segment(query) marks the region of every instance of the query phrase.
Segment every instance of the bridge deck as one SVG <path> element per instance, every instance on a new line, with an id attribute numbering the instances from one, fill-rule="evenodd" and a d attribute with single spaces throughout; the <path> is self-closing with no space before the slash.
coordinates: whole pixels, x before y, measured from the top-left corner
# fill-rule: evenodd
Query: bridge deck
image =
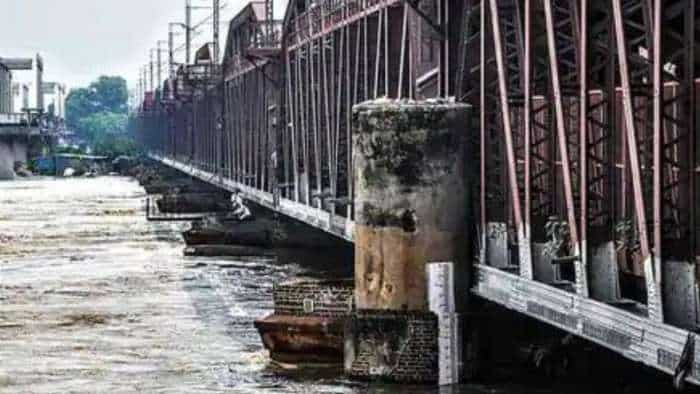
<path id="1" fill-rule="evenodd" d="M 684 348 L 689 332 L 670 325 L 652 321 L 645 316 L 626 311 L 611 305 L 572 293 L 492 267 L 477 263 L 475 271 L 476 279 L 472 292 L 477 295 L 514 311 L 527 315 L 603 346 L 631 360 L 639 362 L 667 373 L 673 374 Z M 700 384 L 700 364 L 696 356 L 688 380 L 696 384 Z M 693 334 L 696 342 L 697 335 Z"/>
<path id="2" fill-rule="evenodd" d="M 689 335 L 688 331 L 666 324 L 653 321 L 644 316 L 589 298 L 585 297 L 493 267 L 477 263 L 474 270 L 476 279 L 472 291 L 476 295 L 514 311 L 524 314 L 601 345 L 632 360 L 672 374 L 678 363 Z M 277 202 L 272 194 L 258 190 L 181 162 L 157 155 L 151 154 L 152 159 L 201 180 L 230 191 L 238 191 L 246 198 L 260 205 L 352 242 L 354 225 L 353 221 L 329 213 L 323 210 L 282 198 Z M 700 363 L 696 357 L 688 380 L 700 385 Z"/>
<path id="3" fill-rule="evenodd" d="M 354 223 L 344 217 L 316 208 L 284 198 L 275 199 L 275 196 L 271 193 L 257 189 L 207 171 L 202 170 L 186 163 L 155 154 L 149 154 L 152 159 L 194 177 L 232 192 L 240 192 L 244 198 L 264 207 L 292 218 L 348 241 L 353 241 Z"/>
<path id="4" fill-rule="evenodd" d="M 22 125 L 14 125 L 0 124 L 0 136 L 35 136 L 40 134 L 40 131 L 38 127 L 29 127 Z"/>

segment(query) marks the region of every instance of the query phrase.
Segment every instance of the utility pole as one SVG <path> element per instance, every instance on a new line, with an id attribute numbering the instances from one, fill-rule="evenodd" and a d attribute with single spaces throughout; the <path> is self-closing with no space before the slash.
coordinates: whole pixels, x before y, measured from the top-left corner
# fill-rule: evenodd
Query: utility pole
<path id="1" fill-rule="evenodd" d="M 169 62 L 169 74 L 171 78 L 175 75 L 174 69 L 174 34 L 173 29 L 174 23 L 170 23 L 169 26 L 168 44 Z"/>
<path id="2" fill-rule="evenodd" d="M 217 65 L 219 61 L 219 45 L 220 23 L 220 0 L 213 0 L 213 45 L 212 64 Z"/>
<path id="3" fill-rule="evenodd" d="M 44 66 L 42 57 L 38 54 L 36 56 L 36 106 L 39 111 L 43 113 L 44 107 L 44 95 L 42 90 L 43 80 L 43 70 Z"/>
<path id="4" fill-rule="evenodd" d="M 191 0 L 186 0 L 186 19 L 185 24 L 186 46 L 186 53 L 185 64 L 188 65 L 190 64 L 191 54 L 191 38 L 192 24 L 191 17 L 192 11 Z"/>
<path id="5" fill-rule="evenodd" d="M 154 54 L 154 50 L 152 47 L 150 50 L 150 64 L 149 62 L 150 68 L 150 91 L 153 92 L 154 88 L 154 57 L 153 52 Z"/>
<path id="6" fill-rule="evenodd" d="M 161 61 L 162 63 L 161 54 L 161 41 L 157 41 L 157 86 L 156 90 L 159 89 L 161 84 L 162 80 Z"/>
<path id="7" fill-rule="evenodd" d="M 143 84 L 143 90 L 141 100 L 142 98 L 142 101 L 145 96 L 146 91 L 148 90 L 147 81 L 147 72 L 146 67 L 142 67 L 141 69 L 141 73 Z"/>
<path id="8" fill-rule="evenodd" d="M 157 43 L 157 81 L 159 89 L 163 81 L 162 76 L 162 60 L 161 53 L 165 50 L 161 48 L 161 44 L 165 43 L 166 42 L 162 40 L 158 40 Z"/>

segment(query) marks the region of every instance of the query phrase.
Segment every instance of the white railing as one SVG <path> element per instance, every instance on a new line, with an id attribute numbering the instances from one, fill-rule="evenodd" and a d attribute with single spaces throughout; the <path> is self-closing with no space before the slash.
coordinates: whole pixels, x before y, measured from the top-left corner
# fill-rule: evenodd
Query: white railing
<path id="1" fill-rule="evenodd" d="M 0 113 L 0 124 L 9 125 L 28 125 L 30 120 L 29 114 L 25 113 Z"/>

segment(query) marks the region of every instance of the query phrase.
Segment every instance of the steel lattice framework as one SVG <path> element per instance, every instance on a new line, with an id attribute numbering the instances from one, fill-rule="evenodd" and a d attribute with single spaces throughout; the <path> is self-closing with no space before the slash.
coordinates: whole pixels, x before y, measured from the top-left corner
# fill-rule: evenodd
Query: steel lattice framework
<path id="1" fill-rule="evenodd" d="M 673 371 L 688 332 L 700 324 L 698 293 L 699 264 L 698 180 L 700 169 L 697 107 L 700 30 L 700 10 L 692 0 L 327 0 L 290 2 L 284 21 L 271 21 L 262 3 L 253 3 L 231 22 L 222 73 L 209 82 L 191 75 L 198 65 L 183 68 L 173 83 L 176 100 L 162 100 L 161 106 L 140 116 L 142 139 L 160 161 L 233 190 L 242 190 L 251 200 L 352 241 L 352 106 L 366 100 L 384 98 L 416 99 L 454 97 L 475 107 L 474 129 L 466 131 L 478 147 L 475 210 L 478 251 L 474 292 L 483 297 L 598 342 L 634 359 L 667 371 Z M 691 377 L 700 383 L 700 371 L 693 371 Z"/>
<path id="2" fill-rule="evenodd" d="M 693 0 L 663 1 L 616 0 L 595 2 L 566 0 L 489 0 L 464 2 L 457 91 L 461 98 L 479 105 L 481 158 L 481 206 L 482 261 L 488 261 L 493 249 L 503 248 L 494 229 L 506 228 L 509 257 L 501 268 L 517 270 L 523 277 L 551 282 L 551 277 L 537 277 L 544 245 L 552 241 L 554 224 L 561 223 L 560 234 L 567 240 L 554 259 L 556 278 L 571 281 L 571 290 L 584 297 L 600 295 L 587 281 L 601 247 L 611 243 L 616 246 L 616 259 L 622 268 L 646 278 L 646 294 L 642 297 L 651 320 L 664 321 L 663 278 L 666 261 L 680 261 L 695 264 L 698 254 L 697 189 L 698 167 L 696 114 L 698 11 Z M 568 287 L 560 282 L 553 285 Z"/>

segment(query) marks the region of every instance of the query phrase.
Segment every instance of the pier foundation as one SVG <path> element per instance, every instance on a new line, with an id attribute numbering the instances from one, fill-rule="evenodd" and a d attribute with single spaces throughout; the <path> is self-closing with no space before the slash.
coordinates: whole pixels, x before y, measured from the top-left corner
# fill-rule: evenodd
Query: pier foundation
<path id="1" fill-rule="evenodd" d="M 467 227 L 470 203 L 469 199 L 468 158 L 469 106 L 445 101 L 413 102 L 382 99 L 357 105 L 353 110 L 353 158 L 355 194 L 355 293 L 357 310 L 346 338 L 346 370 L 353 377 L 405 382 L 436 382 L 438 375 L 438 317 L 429 310 L 426 267 L 430 262 L 452 262 L 454 266 L 454 294 L 458 294 L 456 311 L 465 311 L 469 279 L 468 270 L 469 240 Z"/>
<path id="2" fill-rule="evenodd" d="M 26 164 L 28 158 L 29 144 L 27 136 L 17 135 L 4 135 L 0 140 L 0 180 L 10 180 L 15 178 L 15 167 L 17 162 Z"/>

